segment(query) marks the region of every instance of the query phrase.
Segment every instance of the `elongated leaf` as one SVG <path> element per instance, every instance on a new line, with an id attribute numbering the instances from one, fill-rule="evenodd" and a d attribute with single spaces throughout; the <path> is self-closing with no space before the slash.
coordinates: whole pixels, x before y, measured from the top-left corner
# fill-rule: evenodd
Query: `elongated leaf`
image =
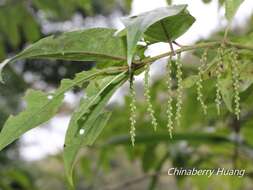
<path id="1" fill-rule="evenodd" d="M 108 77 L 100 80 L 99 83 L 93 82 L 89 85 L 86 91 L 87 97 L 83 99 L 78 109 L 74 113 L 70 122 L 67 133 L 65 138 L 64 159 L 66 174 L 71 185 L 73 186 L 73 180 L 72 178 L 74 163 L 78 152 L 83 145 L 91 145 L 102 129 L 107 120 L 106 118 L 98 121 L 96 120 L 100 117 L 104 107 L 107 103 L 115 91 L 122 83 L 126 81 L 127 77 L 126 72 L 112 77 Z M 96 124 L 99 122 L 101 125 Z"/>
<path id="2" fill-rule="evenodd" d="M 232 20 L 237 11 L 240 6 L 244 1 L 245 0 L 226 0 L 225 3 L 226 14 L 226 18 L 230 21 Z"/>
<path id="3" fill-rule="evenodd" d="M 74 167 L 74 162 L 76 159 L 77 154 L 80 148 L 84 145 L 92 145 L 95 141 L 96 139 L 102 131 L 105 126 L 107 123 L 111 115 L 111 113 L 110 112 L 106 112 L 101 114 L 93 121 L 94 122 L 88 125 L 93 126 L 87 131 L 84 129 L 80 129 L 79 132 L 77 135 L 83 135 L 83 137 L 81 138 L 76 137 L 75 141 L 73 144 L 65 145 L 64 152 L 64 163 L 67 176 L 68 180 L 69 181 L 71 186 L 73 186 L 73 182 L 72 175 Z M 82 133 L 80 133 L 80 131 L 81 130 Z"/>
<path id="4" fill-rule="evenodd" d="M 7 64 L 15 61 L 21 59 L 31 58 L 50 59 L 56 59 L 76 61 L 103 61 L 107 60 L 119 62 L 126 60 L 126 50 L 125 39 L 114 36 L 115 31 L 114 29 L 100 28 L 93 28 L 95 29 L 90 29 L 78 31 L 64 33 L 60 35 L 54 35 L 43 39 L 34 44 L 27 48 L 19 54 L 14 57 L 3 62 L 0 66 L 0 77 L 3 68 Z"/>
<path id="5" fill-rule="evenodd" d="M 64 93 L 74 87 L 81 85 L 85 82 L 93 78 L 97 75 L 103 71 L 92 70 L 94 71 L 90 71 L 79 73 L 74 80 L 70 80 L 66 79 L 63 80 L 60 87 L 55 93 L 51 94 L 47 94 L 40 91 L 29 90 L 24 98 L 27 103 L 27 108 L 22 112 L 16 116 L 10 116 L 6 122 L 0 134 L 0 150 L 1 150 L 18 138 L 24 133 L 33 128 L 47 121 L 55 115 L 62 103 L 64 97 Z"/>
<path id="6" fill-rule="evenodd" d="M 159 41 L 166 42 L 171 41 L 177 38 L 187 31 L 190 26 L 194 23 L 195 19 L 188 13 L 186 9 L 187 5 L 176 5 L 168 7 L 160 8 L 144 13 L 140 15 L 129 17 L 122 20 L 126 28 L 121 34 L 122 35 L 127 34 L 127 52 L 128 50 L 127 56 L 129 65 L 131 64 L 136 47 L 138 41 L 140 41 L 144 34 L 148 37 L 149 41 L 156 42 L 161 42 Z"/>

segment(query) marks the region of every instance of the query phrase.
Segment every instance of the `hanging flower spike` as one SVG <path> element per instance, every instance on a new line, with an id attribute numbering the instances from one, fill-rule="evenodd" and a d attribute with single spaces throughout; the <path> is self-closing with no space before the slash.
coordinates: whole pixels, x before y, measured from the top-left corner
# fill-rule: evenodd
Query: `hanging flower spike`
<path id="1" fill-rule="evenodd" d="M 136 104 L 136 95 L 134 87 L 134 76 L 133 76 L 131 77 L 130 78 L 130 96 L 131 100 L 130 107 L 130 133 L 132 145 L 133 147 L 135 144 L 135 136 L 136 136 L 135 132 L 136 128 L 135 130 L 136 118 L 136 109 L 137 111 Z"/>
<path id="2" fill-rule="evenodd" d="M 219 116 L 220 114 L 220 109 L 222 97 L 221 94 L 221 84 L 220 86 L 221 80 L 222 71 L 223 63 L 223 58 L 224 52 L 223 48 L 219 47 L 221 48 L 218 48 L 218 53 L 217 51 L 218 56 L 218 60 L 216 72 L 217 81 L 216 86 L 216 97 L 215 101 L 217 109 L 217 112 Z"/>
<path id="3" fill-rule="evenodd" d="M 167 109 L 166 114 L 167 112 L 167 126 L 170 136 L 171 139 L 173 136 L 173 119 L 172 121 L 173 116 L 173 112 L 172 103 L 173 99 L 172 94 L 172 86 L 171 69 L 172 57 L 170 57 L 167 65 L 167 84 L 168 96 Z"/>
<path id="4" fill-rule="evenodd" d="M 177 74 L 176 72 L 177 84 L 177 96 L 176 111 L 175 120 L 177 125 L 179 126 L 180 124 L 181 113 L 182 107 L 182 102 L 183 104 L 182 97 L 183 99 L 182 94 L 183 94 L 182 77 L 182 63 L 180 59 L 181 59 L 181 54 L 178 54 L 176 62 Z"/>
<path id="5" fill-rule="evenodd" d="M 145 70 L 144 87 L 144 96 L 147 102 L 148 107 L 147 110 L 151 118 L 152 125 L 155 131 L 156 131 L 158 125 L 157 120 L 154 114 L 155 112 L 152 105 L 151 101 L 151 97 L 149 87 L 150 74 L 149 76 L 150 68 L 150 64 L 146 64 L 145 66 Z"/>
<path id="6" fill-rule="evenodd" d="M 238 53 L 234 47 L 231 51 L 231 57 L 232 75 L 233 80 L 234 96 L 234 101 L 235 109 L 234 111 L 236 116 L 239 121 L 240 117 L 240 104 L 239 87 L 239 75 L 238 68 L 239 64 L 238 59 Z"/>
<path id="7" fill-rule="evenodd" d="M 201 58 L 200 63 L 201 64 L 198 69 L 199 73 L 198 71 L 198 80 L 196 84 L 197 86 L 197 99 L 200 103 L 202 108 L 205 115 L 207 114 L 207 107 L 204 102 L 203 98 L 203 94 L 202 92 L 203 86 L 202 86 L 204 70 L 207 63 L 207 49 L 206 49 L 203 54 Z"/>

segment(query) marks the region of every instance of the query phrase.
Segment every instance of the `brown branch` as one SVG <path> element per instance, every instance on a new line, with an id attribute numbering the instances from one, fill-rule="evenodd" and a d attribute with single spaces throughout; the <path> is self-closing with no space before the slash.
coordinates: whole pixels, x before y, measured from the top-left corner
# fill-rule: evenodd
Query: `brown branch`
<path id="1" fill-rule="evenodd" d="M 203 49 L 208 48 L 213 49 L 211 48 L 216 48 L 222 45 L 224 42 L 220 41 L 213 41 L 215 42 L 210 42 L 200 43 L 195 45 L 189 46 L 184 46 L 179 49 L 174 51 L 176 54 L 180 54 L 180 53 L 194 50 L 199 49 Z M 170 52 L 164 53 L 157 56 L 146 58 L 140 61 L 133 61 L 133 70 L 135 71 L 140 69 L 146 65 L 147 64 L 152 63 L 158 60 L 166 57 L 173 56 L 173 52 L 171 50 Z M 238 44 L 239 43 L 230 42 L 226 41 L 225 44 L 226 45 L 232 47 L 234 47 L 238 49 L 242 49 L 246 50 L 253 51 L 253 46 Z M 129 70 L 128 66 L 120 66 L 122 67 L 114 68 L 116 72 Z M 114 57 L 115 59 L 119 60 L 119 59 L 123 60 L 126 58 L 122 58 Z"/>
<path id="2" fill-rule="evenodd" d="M 179 54 L 186 51 L 190 51 L 201 48 L 213 48 L 217 47 L 222 43 L 220 42 L 209 42 L 205 43 L 202 43 L 190 46 L 185 46 L 177 50 L 174 51 L 176 52 L 174 53 Z M 174 55 L 173 54 L 173 52 L 169 52 L 161 54 L 160 55 L 149 58 L 143 60 L 138 63 L 136 63 L 140 66 L 142 66 L 148 63 L 154 62 L 158 60 L 166 57 Z"/>
<path id="3" fill-rule="evenodd" d="M 190 51 L 198 49 L 201 49 L 210 48 L 210 49 L 219 47 L 220 46 L 225 43 L 226 46 L 234 47 L 238 49 L 243 49 L 251 51 L 253 51 L 253 46 L 245 45 L 240 44 L 228 41 L 227 42 L 217 41 L 213 41 L 215 42 L 210 42 L 200 43 L 195 45 L 189 46 L 184 46 L 181 48 L 172 52 L 172 51 L 161 54 L 160 55 L 149 58 L 144 59 L 141 61 L 137 61 L 133 62 L 135 65 L 135 69 L 137 69 L 141 68 L 145 65 L 149 63 L 151 63 L 163 58 L 175 55 L 173 53 L 179 54 L 183 52 Z"/>

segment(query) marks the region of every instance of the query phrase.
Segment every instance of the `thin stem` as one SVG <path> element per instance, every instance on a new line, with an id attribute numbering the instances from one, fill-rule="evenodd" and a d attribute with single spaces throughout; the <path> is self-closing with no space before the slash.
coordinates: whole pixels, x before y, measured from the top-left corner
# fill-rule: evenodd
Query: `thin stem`
<path id="1" fill-rule="evenodd" d="M 189 46 L 184 46 L 181 48 L 175 51 L 176 54 L 179 54 L 183 52 L 190 51 L 197 49 L 203 49 L 208 48 L 210 49 L 218 47 L 225 43 L 225 45 L 239 49 L 243 49 L 253 51 L 253 46 L 245 45 L 240 44 L 228 41 L 224 42 L 218 41 L 213 41 L 215 42 L 210 42 L 200 43 L 195 45 Z M 137 69 L 143 66 L 148 63 L 151 63 L 163 58 L 174 55 L 173 54 L 173 52 L 165 52 L 167 53 L 160 54 L 160 55 L 149 58 L 143 59 L 142 61 L 138 61 L 134 62 L 135 66 Z"/>
<path id="2" fill-rule="evenodd" d="M 248 51 L 253 51 L 253 46 L 247 45 L 243 45 L 241 44 L 228 41 L 224 42 L 220 41 L 213 41 L 215 42 L 210 42 L 200 43 L 195 45 L 189 46 L 184 46 L 181 48 L 175 51 L 176 54 L 180 54 L 180 53 L 194 50 L 198 49 L 202 49 L 209 48 L 209 49 L 216 48 L 222 45 L 223 44 L 227 46 L 232 47 L 239 49 L 250 50 Z M 169 51 L 171 52 L 167 52 L 154 57 L 144 59 L 140 61 L 133 61 L 133 70 L 138 70 L 145 66 L 147 64 L 151 63 L 151 64 L 156 61 L 163 58 L 168 57 L 173 55 L 173 52 Z M 122 67 L 115 68 L 115 72 L 120 71 L 124 71 L 129 69 L 128 66 L 120 66 Z"/>
<path id="3" fill-rule="evenodd" d="M 189 51 L 201 48 L 212 48 L 217 47 L 222 43 L 220 42 L 209 42 L 205 43 L 201 43 L 196 45 L 188 46 L 184 46 L 181 48 L 177 50 L 175 50 L 175 53 L 178 54 L 183 53 L 181 52 Z M 155 61 L 165 57 L 172 56 L 173 54 L 173 52 L 166 52 L 168 53 L 164 53 L 154 57 L 145 59 L 140 62 L 140 64 L 145 64 L 153 62 L 155 62 Z"/>

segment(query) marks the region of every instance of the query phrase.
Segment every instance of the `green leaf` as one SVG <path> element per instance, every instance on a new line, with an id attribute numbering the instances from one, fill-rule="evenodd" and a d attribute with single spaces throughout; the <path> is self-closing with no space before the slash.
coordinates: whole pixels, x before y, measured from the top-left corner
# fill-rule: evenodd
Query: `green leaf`
<path id="1" fill-rule="evenodd" d="M 126 60 L 126 51 L 125 40 L 122 38 L 114 36 L 115 29 L 99 28 L 90 29 L 77 31 L 64 33 L 59 35 L 54 35 L 43 39 L 35 43 L 23 51 L 19 54 L 12 58 L 7 60 L 0 65 L 0 76 L 3 69 L 5 65 L 11 62 L 21 59 L 31 58 L 48 59 L 55 59 L 77 61 L 101 61 L 110 60 L 113 64 L 113 60 L 119 63 Z"/>
<path id="2" fill-rule="evenodd" d="M 187 5 L 175 5 L 173 6 L 165 7 L 156 9 L 139 15 L 126 18 L 122 20 L 126 28 L 122 31 L 121 31 L 120 35 L 127 35 L 127 52 L 128 65 L 130 65 L 132 61 L 134 53 L 136 49 L 137 43 L 143 38 L 145 34 L 149 41 L 156 42 L 167 42 L 171 40 L 174 40 L 180 36 L 187 31 L 190 26 L 194 23 L 195 19 L 190 15 L 186 9 Z"/>
<path id="3" fill-rule="evenodd" d="M 104 78 L 98 81 L 94 81 L 88 86 L 86 91 L 87 97 L 81 101 L 79 108 L 75 111 L 71 119 L 65 139 L 64 156 L 64 162 L 66 173 L 69 182 L 73 187 L 73 179 L 72 179 L 75 160 L 79 150 L 82 146 L 87 145 L 92 145 L 99 134 L 103 128 L 109 117 L 102 114 L 104 108 L 110 98 L 119 86 L 121 86 L 123 82 L 125 82 L 128 76 L 125 71 L 121 74 Z"/>
<path id="4" fill-rule="evenodd" d="M 229 76 L 221 80 L 220 84 L 221 88 L 221 92 L 223 100 L 227 108 L 230 112 L 233 112 L 233 83 L 232 77 L 229 74 Z"/>
<path id="5" fill-rule="evenodd" d="M 132 0 L 125 0 L 124 3 L 125 7 L 128 13 L 129 12 L 130 12 L 132 5 Z"/>
<path id="6" fill-rule="evenodd" d="M 31 15 L 30 15 L 25 12 L 24 11 L 23 19 L 27 21 L 25 22 L 23 22 L 22 25 L 22 30 L 26 39 L 27 42 L 33 42 L 37 41 L 40 37 L 40 32 L 38 24 L 37 24 Z"/>
<path id="7" fill-rule="evenodd" d="M 216 77 L 216 71 L 217 67 L 216 69 L 217 58 L 215 57 L 214 59 L 209 62 L 211 63 L 208 63 L 206 69 L 204 71 L 203 76 L 203 80 L 207 80 L 214 77 L 215 75 Z M 199 77 L 198 75 L 191 75 L 187 77 L 183 80 L 183 87 L 186 88 L 190 88 L 195 85 Z"/>
<path id="8" fill-rule="evenodd" d="M 60 88 L 56 92 L 52 94 L 47 94 L 40 91 L 30 90 L 27 93 L 24 99 L 27 103 L 27 108 L 22 112 L 16 116 L 10 116 L 6 122 L 0 134 L 0 150 L 1 150 L 18 138 L 24 133 L 33 128 L 38 126 L 52 118 L 56 113 L 61 105 L 64 97 L 64 93 L 74 87 L 82 85 L 85 82 L 95 77 L 96 75 L 101 74 L 102 71 L 93 70 L 91 71 L 83 72 L 78 74 L 73 80 L 64 79 L 61 84 Z"/>
<path id="9" fill-rule="evenodd" d="M 213 0 L 202 0 L 203 2 L 207 4 L 211 2 Z"/>
<path id="10" fill-rule="evenodd" d="M 240 6 L 244 1 L 245 0 L 225 0 L 225 6 L 226 14 L 226 18 L 230 21 L 232 20 L 237 11 Z"/>
<path id="11" fill-rule="evenodd" d="M 61 103 L 64 95 L 56 97 L 49 105 L 48 101 L 49 102 L 48 96 L 44 93 L 39 91 L 29 90 L 24 98 L 28 105 L 26 110 L 17 116 L 10 116 L 6 122 L 0 134 L 0 150 L 1 150 L 9 144 L 18 138 L 24 133 L 29 130 L 43 123 L 48 120 L 54 115 L 55 115 Z"/>
<path id="12" fill-rule="evenodd" d="M 246 91 L 252 84 L 253 82 L 253 66 L 251 62 L 250 63 L 244 64 L 239 65 L 239 68 L 238 68 L 240 72 L 240 81 L 239 79 L 240 85 L 240 89 L 239 87 L 240 92 Z"/>
<path id="13" fill-rule="evenodd" d="M 172 0 L 166 0 L 168 5 L 171 5 L 172 4 Z"/>
<path id="14" fill-rule="evenodd" d="M 2 61 L 4 59 L 5 55 L 5 47 L 3 39 L 2 39 L 0 35 L 0 60 Z"/>
<path id="15" fill-rule="evenodd" d="M 109 120 L 111 116 L 111 114 L 110 112 L 107 112 L 100 114 L 93 124 L 91 125 L 93 125 L 85 135 L 83 142 L 83 145 L 89 145 L 89 146 L 93 145 L 95 141 L 98 137 L 102 131 Z"/>
<path id="16" fill-rule="evenodd" d="M 227 76 L 223 79 L 221 81 L 221 92 L 223 100 L 225 103 L 225 104 L 229 111 L 233 113 L 233 107 L 234 93 L 233 80 L 231 74 Z M 253 67 L 251 63 L 247 63 L 249 64 L 242 64 L 238 65 L 239 79 L 239 92 L 243 92 L 247 90 L 252 84 L 253 82 L 253 78 L 252 74 L 253 70 Z M 231 61 L 233 61 L 232 59 Z"/>

